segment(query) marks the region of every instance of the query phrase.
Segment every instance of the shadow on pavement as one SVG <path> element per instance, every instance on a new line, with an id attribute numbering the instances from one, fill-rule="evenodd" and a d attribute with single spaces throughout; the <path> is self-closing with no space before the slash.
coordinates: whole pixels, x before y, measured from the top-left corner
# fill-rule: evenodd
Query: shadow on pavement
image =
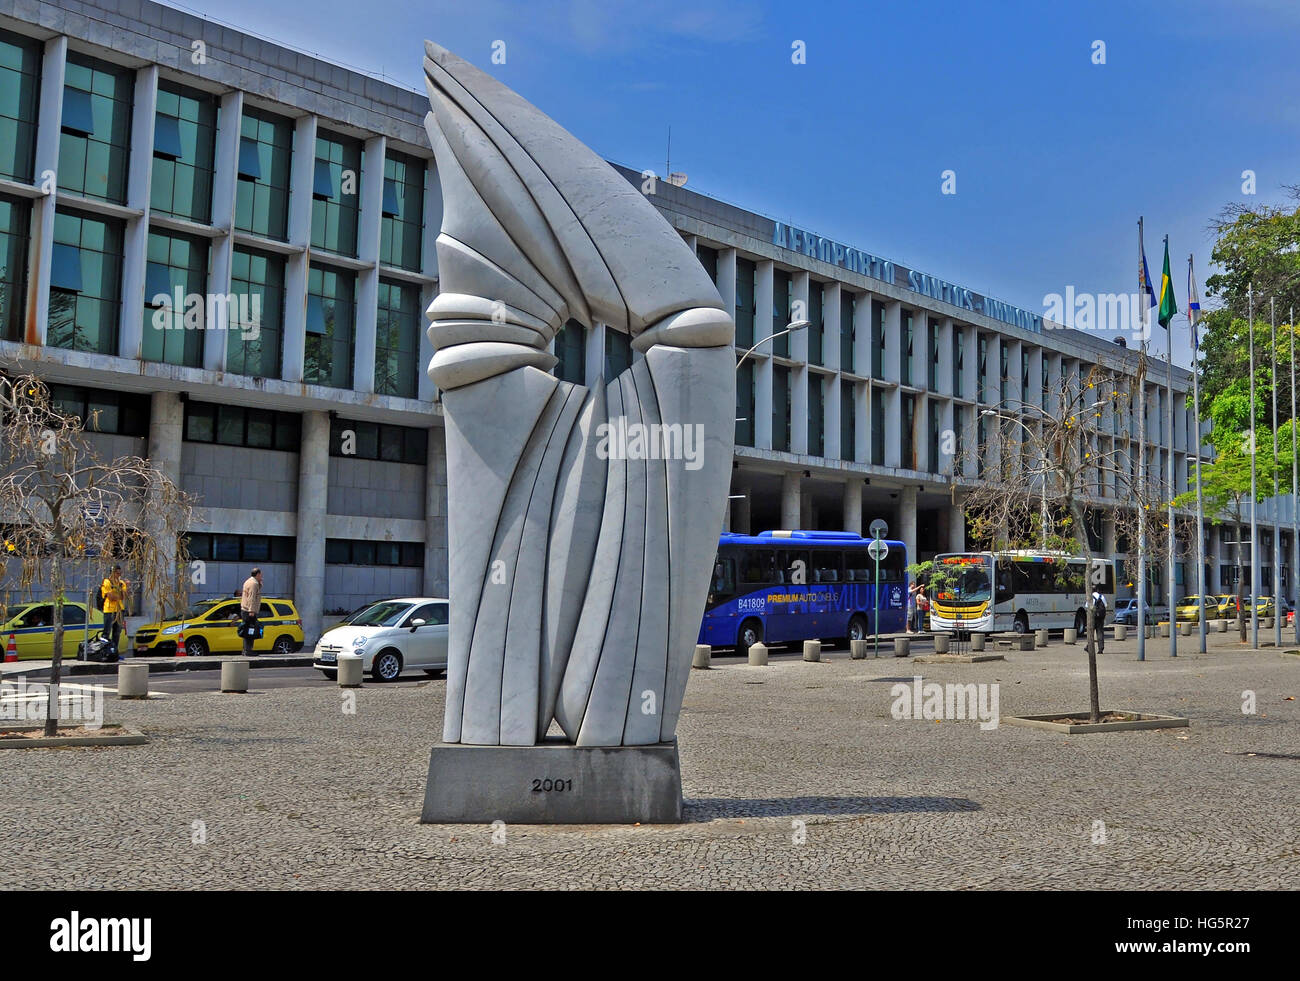
<path id="1" fill-rule="evenodd" d="M 831 816 L 882 813 L 934 812 L 968 812 L 980 810 L 980 805 L 970 799 L 938 797 L 838 797 L 812 796 L 768 799 L 683 799 L 683 823 L 703 822 L 724 818 L 749 818 L 818 815 Z"/>

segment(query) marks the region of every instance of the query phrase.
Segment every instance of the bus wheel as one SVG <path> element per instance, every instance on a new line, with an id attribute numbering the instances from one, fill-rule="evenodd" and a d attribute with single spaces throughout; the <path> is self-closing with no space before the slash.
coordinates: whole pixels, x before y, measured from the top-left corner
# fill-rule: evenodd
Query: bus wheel
<path id="1" fill-rule="evenodd" d="M 1027 616 L 1022 610 L 1016 616 L 1013 625 L 1014 632 L 1018 634 L 1025 634 L 1029 632 L 1029 628 Z"/>
<path id="2" fill-rule="evenodd" d="M 1076 611 L 1075 626 L 1076 634 L 1082 636 L 1086 630 L 1086 613 L 1082 610 Z"/>
<path id="3" fill-rule="evenodd" d="M 859 640 L 865 640 L 868 635 L 868 629 L 866 619 L 860 615 L 854 615 L 850 620 L 848 626 L 848 638 L 850 641 Z"/>
<path id="4" fill-rule="evenodd" d="M 743 622 L 737 636 L 737 650 L 747 653 L 751 646 L 761 643 L 763 639 L 763 628 L 761 622 L 757 620 L 751 619 Z"/>

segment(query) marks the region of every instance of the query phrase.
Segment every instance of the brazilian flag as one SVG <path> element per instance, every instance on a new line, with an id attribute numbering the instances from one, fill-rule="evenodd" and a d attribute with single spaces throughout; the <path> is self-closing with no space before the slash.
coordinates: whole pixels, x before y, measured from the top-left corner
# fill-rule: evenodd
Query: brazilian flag
<path id="1" fill-rule="evenodd" d="M 1166 236 L 1163 271 L 1160 292 L 1158 322 L 1162 328 L 1168 328 L 1170 322 L 1177 311 L 1176 301 L 1173 294 L 1170 267 L 1168 240 Z"/>

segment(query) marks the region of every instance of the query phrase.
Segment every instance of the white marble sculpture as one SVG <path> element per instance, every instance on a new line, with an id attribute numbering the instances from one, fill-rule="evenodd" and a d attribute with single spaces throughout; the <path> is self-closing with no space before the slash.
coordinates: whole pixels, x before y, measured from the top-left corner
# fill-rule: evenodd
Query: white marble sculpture
<path id="1" fill-rule="evenodd" d="M 570 134 L 512 91 L 432 42 L 426 42 L 425 74 L 432 110 L 426 119 L 443 193 L 444 214 L 437 246 L 441 290 L 427 312 L 435 352 L 427 370 L 441 391 L 446 420 L 451 621 L 444 741 L 480 745 L 532 745 L 543 740 L 554 718 L 570 741 L 580 746 L 644 745 L 673 740 L 708 586 L 729 483 L 733 448 L 735 365 L 732 319 L 692 251 L 640 192 Z M 592 389 L 555 379 L 549 343 L 570 318 L 588 326 L 599 322 L 630 335 L 638 356 L 630 369 Z"/>

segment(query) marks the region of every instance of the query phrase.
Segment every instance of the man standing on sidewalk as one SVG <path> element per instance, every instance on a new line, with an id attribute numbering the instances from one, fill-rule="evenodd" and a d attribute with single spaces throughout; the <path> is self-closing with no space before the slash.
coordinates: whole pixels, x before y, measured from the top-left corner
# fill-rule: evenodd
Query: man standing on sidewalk
<path id="1" fill-rule="evenodd" d="M 262 572 L 259 567 L 254 567 L 249 577 L 243 585 L 240 605 L 243 637 L 243 653 L 247 656 L 255 656 L 256 652 L 253 649 L 257 624 L 257 617 L 260 607 Z"/>
<path id="2" fill-rule="evenodd" d="M 119 637 L 125 630 L 125 617 L 129 612 L 129 583 L 121 576 L 121 565 L 115 565 L 108 577 L 101 582 L 102 608 L 104 615 L 103 634 L 110 639 L 113 656 L 119 656 Z"/>

